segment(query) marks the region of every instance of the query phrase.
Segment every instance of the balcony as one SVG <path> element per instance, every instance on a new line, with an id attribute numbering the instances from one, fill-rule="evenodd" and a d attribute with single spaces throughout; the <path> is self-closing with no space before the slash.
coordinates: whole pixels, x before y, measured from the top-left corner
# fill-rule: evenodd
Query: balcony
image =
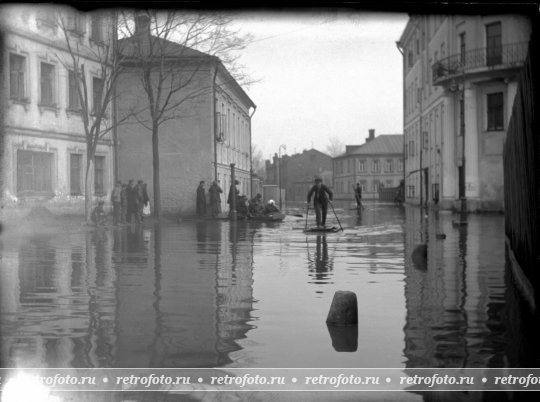
<path id="1" fill-rule="evenodd" d="M 432 66 L 433 81 L 433 85 L 444 85 L 457 76 L 479 74 L 483 75 L 487 72 L 493 72 L 500 73 L 501 71 L 518 68 L 522 65 L 527 55 L 528 47 L 528 42 L 522 42 L 498 47 L 474 49 L 460 54 L 455 54 L 438 61 Z"/>

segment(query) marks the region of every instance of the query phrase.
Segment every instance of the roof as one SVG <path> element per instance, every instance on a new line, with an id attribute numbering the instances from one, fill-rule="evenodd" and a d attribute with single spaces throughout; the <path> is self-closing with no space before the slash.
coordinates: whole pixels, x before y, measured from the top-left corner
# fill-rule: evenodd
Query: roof
<path id="1" fill-rule="evenodd" d="M 120 39 L 117 44 L 120 50 L 127 62 L 137 60 L 144 59 L 151 60 L 154 56 L 156 59 L 156 63 L 163 59 L 171 61 L 181 59 L 195 60 L 209 62 L 216 62 L 218 67 L 222 73 L 231 78 L 226 80 L 245 98 L 248 105 L 252 107 L 257 107 L 244 90 L 223 64 L 219 58 L 182 45 L 163 38 L 157 37 L 146 32 L 142 33 L 137 33 L 132 36 Z"/>
<path id="2" fill-rule="evenodd" d="M 168 57 L 196 57 L 212 59 L 213 57 L 209 55 L 174 42 L 158 37 L 144 33 L 145 34 L 136 34 L 126 38 L 118 39 L 119 47 L 124 55 L 128 57 L 151 57 L 152 55 L 159 56 L 166 53 Z"/>
<path id="3" fill-rule="evenodd" d="M 391 134 L 389 135 L 380 135 L 369 141 L 357 147 L 350 152 L 341 155 L 338 157 L 343 157 L 351 155 L 372 155 L 403 154 L 403 135 L 399 134 Z"/>

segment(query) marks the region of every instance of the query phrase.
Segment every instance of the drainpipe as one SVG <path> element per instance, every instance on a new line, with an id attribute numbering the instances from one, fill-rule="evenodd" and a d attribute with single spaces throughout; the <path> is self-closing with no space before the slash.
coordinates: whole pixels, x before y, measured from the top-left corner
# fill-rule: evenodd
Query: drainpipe
<path id="1" fill-rule="evenodd" d="M 405 204 L 406 198 L 406 181 L 405 183 L 406 177 L 406 156 L 405 152 L 406 142 L 405 131 L 404 129 L 403 136 L 403 141 L 402 152 L 403 160 L 402 158 L 403 170 L 403 201 Z M 396 41 L 396 46 L 398 50 L 402 56 L 402 67 L 403 71 L 402 80 L 402 89 L 403 105 L 405 105 L 405 68 L 406 66 L 404 53 L 401 42 Z M 402 127 L 405 129 L 405 123 L 406 115 L 405 117 L 405 112 L 403 109 L 403 123 Z"/>
<path id="2" fill-rule="evenodd" d="M 252 113 L 249 116 L 249 144 L 250 166 L 250 199 L 254 198 L 253 197 L 253 170 L 252 151 L 252 132 L 251 130 L 252 126 L 251 124 L 252 118 L 256 111 L 256 105 L 254 105 Z"/>
<path id="3" fill-rule="evenodd" d="M 217 155 L 217 147 L 216 124 L 216 88 L 215 90 L 218 66 L 216 62 L 213 76 L 212 87 L 212 97 L 211 106 L 212 120 L 213 126 L 212 130 L 214 149 L 214 179 L 217 183 L 218 178 Z"/>

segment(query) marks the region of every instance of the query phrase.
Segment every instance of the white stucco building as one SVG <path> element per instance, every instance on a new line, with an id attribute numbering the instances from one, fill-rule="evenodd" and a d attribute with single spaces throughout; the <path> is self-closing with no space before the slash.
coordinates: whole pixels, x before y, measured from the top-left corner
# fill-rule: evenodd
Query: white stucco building
<path id="1" fill-rule="evenodd" d="M 89 97 L 92 103 L 100 87 L 100 64 L 93 55 L 102 44 L 110 31 L 111 24 L 106 23 L 106 17 L 98 13 L 86 14 L 67 8 L 52 7 L 45 5 L 5 5 L 0 8 L 0 28 L 3 33 L 2 57 L 3 61 L 3 150 L 1 170 L 3 186 L 4 211 L 9 210 L 9 206 L 25 206 L 43 203 L 50 207 L 62 205 L 63 211 L 70 205 L 82 213 L 85 184 L 86 148 L 84 130 L 73 72 L 73 64 L 67 51 L 64 31 L 58 27 L 59 15 L 66 21 L 70 40 L 77 44 L 87 77 Z M 110 193 L 113 181 L 113 143 L 111 135 L 106 135 L 99 143 L 96 150 L 95 170 L 93 176 L 95 196 L 104 197 Z M 111 114 L 105 124 L 110 124 Z"/>
<path id="2" fill-rule="evenodd" d="M 423 15 L 412 15 L 398 43 L 403 55 L 405 193 L 407 202 L 415 204 L 439 204 L 442 209 L 458 208 L 460 198 L 466 198 L 468 210 L 503 210 L 503 172 L 502 151 L 517 85 L 516 78 L 526 56 L 530 32 L 530 23 L 525 17 L 511 15 L 459 16 Z"/>

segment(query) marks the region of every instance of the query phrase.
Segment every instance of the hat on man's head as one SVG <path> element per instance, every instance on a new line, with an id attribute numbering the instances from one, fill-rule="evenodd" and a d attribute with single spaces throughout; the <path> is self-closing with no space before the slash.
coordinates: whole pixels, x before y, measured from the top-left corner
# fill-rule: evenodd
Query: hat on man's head
<path id="1" fill-rule="evenodd" d="M 235 184 L 239 184 L 241 183 L 237 180 L 235 180 Z"/>
<path id="2" fill-rule="evenodd" d="M 316 175 L 314 179 L 315 182 L 318 183 L 316 182 L 321 182 L 323 181 L 321 176 Z"/>

